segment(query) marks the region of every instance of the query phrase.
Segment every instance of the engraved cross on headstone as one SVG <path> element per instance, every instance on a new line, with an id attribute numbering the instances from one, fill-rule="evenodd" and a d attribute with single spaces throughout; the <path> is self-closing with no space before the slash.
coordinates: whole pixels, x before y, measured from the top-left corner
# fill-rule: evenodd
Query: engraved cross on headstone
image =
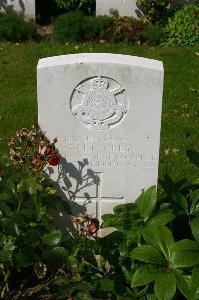
<path id="1" fill-rule="evenodd" d="M 96 206 L 94 210 L 92 206 L 92 211 L 95 211 L 95 217 L 100 221 L 103 214 L 107 213 L 111 213 L 114 206 L 125 203 L 124 202 L 124 196 L 119 198 L 118 197 L 114 197 L 106 196 L 107 197 L 102 196 L 102 188 L 103 184 L 102 183 L 103 173 L 101 172 L 96 172 L 95 174 L 100 178 L 99 183 L 96 184 L 96 195 L 93 197 L 87 196 L 89 197 L 82 197 L 76 196 L 76 202 L 81 205 L 85 205 L 89 199 L 89 204 Z M 89 206 L 87 205 L 86 205 L 87 207 Z"/>

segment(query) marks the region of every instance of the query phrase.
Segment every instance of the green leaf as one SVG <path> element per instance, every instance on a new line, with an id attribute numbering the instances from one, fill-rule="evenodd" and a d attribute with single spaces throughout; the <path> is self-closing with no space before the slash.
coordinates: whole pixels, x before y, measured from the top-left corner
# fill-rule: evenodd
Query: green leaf
<path id="1" fill-rule="evenodd" d="M 155 294 L 147 294 L 146 296 L 147 300 L 156 300 L 156 298 Z"/>
<path id="2" fill-rule="evenodd" d="M 131 286 L 134 287 L 145 285 L 155 280 L 157 274 L 159 270 L 159 267 L 155 265 L 148 264 L 148 265 L 143 266 L 138 269 L 134 274 L 132 278 Z"/>
<path id="3" fill-rule="evenodd" d="M 33 263 L 32 259 L 30 255 L 30 253 L 25 253 L 20 250 L 16 255 L 16 260 L 20 267 L 27 267 L 32 265 Z"/>
<path id="4" fill-rule="evenodd" d="M 42 190 L 42 186 L 37 182 L 36 178 L 30 175 L 27 175 L 23 177 L 17 186 L 17 188 L 18 192 L 22 193 L 25 192 L 29 194 L 30 195 L 36 195 L 38 190 Z"/>
<path id="5" fill-rule="evenodd" d="M 158 274 L 155 280 L 155 283 L 154 288 L 155 294 L 158 299 L 159 300 L 171 300 L 175 294 L 176 290 L 176 278 L 173 272 L 169 270 L 169 271 L 162 272 Z"/>
<path id="6" fill-rule="evenodd" d="M 157 199 L 157 193 L 156 186 L 152 186 L 141 194 L 137 199 L 135 203 L 137 204 L 139 212 L 141 216 L 144 220 L 147 220 L 150 216 L 151 215 L 156 203 Z"/>
<path id="7" fill-rule="evenodd" d="M 191 280 L 190 286 L 191 298 L 192 299 L 193 299 L 199 287 L 199 267 L 197 267 L 193 269 Z"/>
<path id="8" fill-rule="evenodd" d="M 69 259 L 70 267 L 73 269 L 77 269 L 78 267 L 78 262 L 77 258 L 73 255 L 70 255 L 68 259 Z"/>
<path id="9" fill-rule="evenodd" d="M 5 201 L 9 200 L 9 195 L 8 194 L 4 192 L 5 193 L 0 193 L 0 201 Z"/>
<path id="10" fill-rule="evenodd" d="M 172 194 L 173 201 L 187 214 L 189 214 L 187 199 L 178 191 L 174 191 Z"/>
<path id="11" fill-rule="evenodd" d="M 90 293 L 83 291 L 85 292 L 80 291 L 82 292 L 77 293 L 76 298 L 76 300 L 94 300 L 94 299 L 90 294 Z"/>
<path id="12" fill-rule="evenodd" d="M 34 230 L 29 230 L 25 238 L 26 238 L 26 240 L 27 244 L 31 246 L 32 247 L 37 247 L 39 245 L 40 241 L 40 237 L 38 232 Z"/>
<path id="13" fill-rule="evenodd" d="M 6 236 L 2 233 L 0 233 L 0 247 L 3 247 L 6 241 Z"/>
<path id="14" fill-rule="evenodd" d="M 133 249 L 133 251 L 131 253 L 131 258 L 139 260 L 145 262 L 149 263 L 154 264 L 164 265 L 165 260 L 164 259 L 160 252 L 155 248 L 153 246 L 147 245 L 143 245 Z"/>
<path id="15" fill-rule="evenodd" d="M 109 292 L 113 292 L 115 291 L 115 287 L 114 280 L 105 278 L 101 279 L 100 279 L 97 281 L 99 285 L 100 290 L 102 291 Z"/>
<path id="16" fill-rule="evenodd" d="M 86 291 L 84 292 L 91 291 L 93 290 L 93 285 L 90 283 L 85 281 L 82 281 L 74 283 L 75 290 L 82 291 Z"/>
<path id="17" fill-rule="evenodd" d="M 42 239 L 43 243 L 49 245 L 54 246 L 56 245 L 61 241 L 62 235 L 61 231 L 57 230 L 52 230 L 52 231 L 43 235 Z"/>
<path id="18" fill-rule="evenodd" d="M 176 281 L 177 283 L 177 287 L 183 296 L 184 295 L 187 298 L 185 299 L 190 299 L 190 291 L 186 281 L 183 275 L 179 270 L 175 270 Z"/>
<path id="19" fill-rule="evenodd" d="M 171 232 L 167 227 L 159 225 L 157 225 L 151 224 L 153 225 L 146 226 L 142 232 L 144 240 L 148 243 L 152 245 L 163 253 L 166 259 L 169 260 L 171 256 L 172 249 L 174 242 L 174 240 Z"/>
<path id="20" fill-rule="evenodd" d="M 63 247 L 54 247 L 52 250 L 52 252 L 61 257 L 65 259 L 67 259 L 69 255 L 68 250 L 67 250 Z"/>
<path id="21" fill-rule="evenodd" d="M 199 217 L 196 217 L 191 220 L 191 225 L 190 223 L 191 227 L 192 233 L 197 242 L 199 243 Z"/>
<path id="22" fill-rule="evenodd" d="M 187 151 L 186 153 L 190 161 L 197 167 L 199 167 L 199 152 L 198 152 L 194 150 L 187 150 Z"/>
<path id="23" fill-rule="evenodd" d="M 173 267 L 177 268 L 184 267 L 191 267 L 195 266 L 199 264 L 199 245 L 197 242 L 190 240 L 186 239 L 175 243 L 173 248 L 173 252 L 174 251 L 171 259 L 173 266 Z"/>
<path id="24" fill-rule="evenodd" d="M 5 233 L 9 235 L 16 236 L 20 235 L 20 231 L 17 225 L 14 221 L 13 219 L 7 218 L 3 218 L 2 221 L 3 228 Z"/>
<path id="25" fill-rule="evenodd" d="M 57 278 L 54 282 L 55 285 L 61 287 L 69 285 L 69 279 L 68 279 L 65 277 L 61 276 Z"/>
<path id="26" fill-rule="evenodd" d="M 165 225 L 170 222 L 174 219 L 175 219 L 175 215 L 173 214 L 171 210 L 167 209 L 168 210 L 161 211 L 155 216 L 149 219 L 147 223 L 148 224 Z"/>
<path id="27" fill-rule="evenodd" d="M 198 189 L 194 191 L 193 191 L 191 195 L 192 202 L 191 205 L 190 210 L 190 214 L 194 214 L 196 207 L 196 206 L 199 201 L 199 189 Z"/>

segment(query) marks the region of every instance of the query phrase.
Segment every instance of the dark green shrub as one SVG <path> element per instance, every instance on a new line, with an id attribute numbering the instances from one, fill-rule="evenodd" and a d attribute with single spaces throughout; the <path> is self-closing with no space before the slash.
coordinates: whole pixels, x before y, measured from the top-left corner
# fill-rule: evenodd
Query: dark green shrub
<path id="1" fill-rule="evenodd" d="M 97 36 L 101 38 L 106 37 L 107 34 L 110 27 L 112 23 L 112 18 L 107 16 L 97 16 L 95 19 L 95 25 Z"/>
<path id="2" fill-rule="evenodd" d="M 68 14 L 60 16 L 57 18 L 54 24 L 54 34 L 55 38 L 62 42 L 67 41 L 80 41 L 86 39 L 91 39 L 104 38 L 107 34 L 108 29 L 111 23 L 111 18 L 106 16 L 91 17 L 87 16 L 80 12 L 73 12 Z"/>
<path id="3" fill-rule="evenodd" d="M 80 41 L 84 39 L 85 30 L 86 24 L 86 20 L 84 15 L 80 12 L 73 12 L 57 17 L 57 18 L 54 23 L 54 26 L 53 33 L 56 39 L 62 42 L 69 41 Z"/>
<path id="4" fill-rule="evenodd" d="M 35 24 L 32 22 L 24 20 L 23 16 L 18 15 L 14 14 L 4 14 L 0 15 L 0 40 L 6 40 L 14 42 L 21 41 L 23 41 L 31 39 L 35 33 L 36 29 Z"/>
<path id="5" fill-rule="evenodd" d="M 183 5 L 181 9 L 177 10 L 173 17 L 168 19 L 168 23 L 165 28 L 165 31 L 168 43 L 173 44 L 178 44 L 182 45 L 189 46 L 197 45 L 199 42 L 199 4 L 185 4 L 187 5 Z"/>
<path id="6" fill-rule="evenodd" d="M 143 38 L 151 45 L 155 45 L 159 44 L 160 40 L 162 39 L 163 31 L 162 27 L 159 25 L 155 25 L 151 24 L 147 26 L 142 33 Z"/>

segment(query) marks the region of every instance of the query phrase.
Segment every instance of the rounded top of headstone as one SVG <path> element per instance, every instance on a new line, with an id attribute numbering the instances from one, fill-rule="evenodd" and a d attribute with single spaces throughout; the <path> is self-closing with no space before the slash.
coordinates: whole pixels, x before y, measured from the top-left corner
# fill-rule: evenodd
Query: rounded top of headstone
<path id="1" fill-rule="evenodd" d="M 138 66 L 140 67 L 152 69 L 163 72 L 163 63 L 160 61 L 152 59 L 134 56 L 118 54 L 106 53 L 82 53 L 80 54 L 73 54 L 57 56 L 45 58 L 39 60 L 37 68 L 39 69 L 52 67 L 71 64 L 75 64 L 98 63 L 104 63 L 130 65 Z"/>

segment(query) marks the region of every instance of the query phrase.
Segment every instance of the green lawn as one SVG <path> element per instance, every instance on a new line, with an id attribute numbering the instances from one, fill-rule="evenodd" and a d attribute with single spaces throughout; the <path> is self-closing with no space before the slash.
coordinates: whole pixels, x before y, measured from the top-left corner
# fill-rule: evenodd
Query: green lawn
<path id="1" fill-rule="evenodd" d="M 10 136 L 18 129 L 22 127 L 28 127 L 37 121 L 36 82 L 36 67 L 39 58 L 64 54 L 84 52 L 105 52 L 126 54 L 147 57 L 162 60 L 164 64 L 165 73 L 162 124 L 161 137 L 160 163 L 159 173 L 161 178 L 165 173 L 169 173 L 174 178 L 187 177 L 192 178 L 196 175 L 197 170 L 187 159 L 185 153 L 187 149 L 193 149 L 197 150 L 199 145 L 199 124 L 198 120 L 199 108 L 199 78 L 198 74 L 199 66 L 199 56 L 193 50 L 177 48 L 167 49 L 159 47 L 146 49 L 138 45 L 118 44 L 94 44 L 64 45 L 44 42 L 42 43 L 35 43 L 31 42 L 22 44 L 0 44 L 0 130 L 1 144 L 4 145 L 4 139 Z"/>

